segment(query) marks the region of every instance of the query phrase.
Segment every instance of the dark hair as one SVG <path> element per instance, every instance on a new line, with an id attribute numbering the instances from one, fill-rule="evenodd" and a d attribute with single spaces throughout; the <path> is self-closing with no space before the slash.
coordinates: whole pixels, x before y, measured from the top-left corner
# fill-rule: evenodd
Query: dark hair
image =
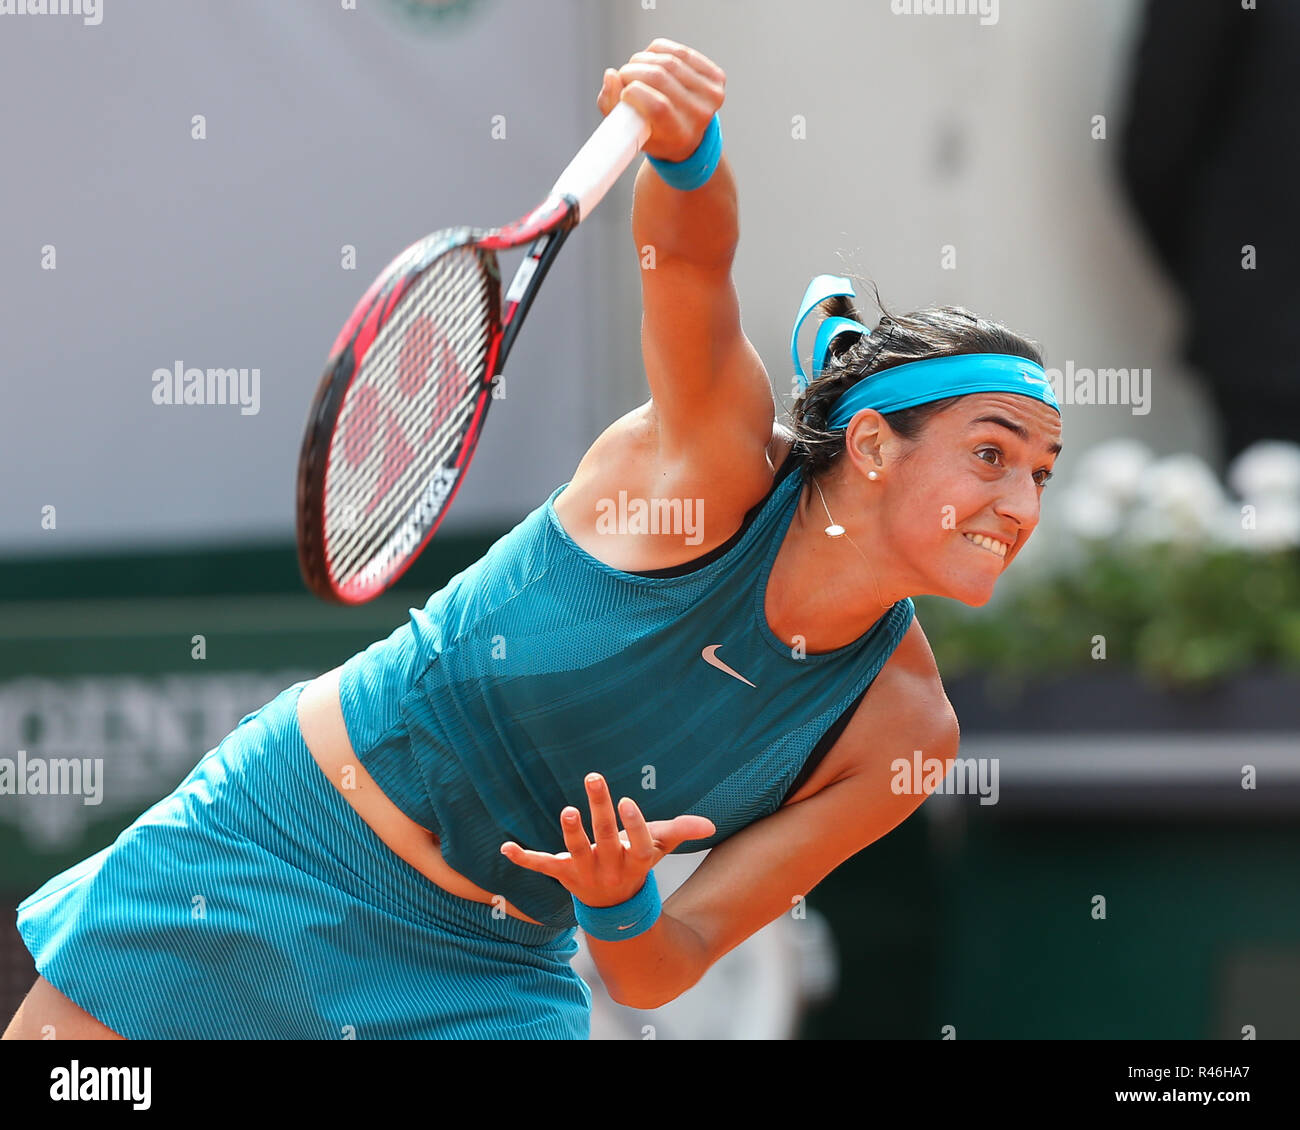
<path id="1" fill-rule="evenodd" d="M 833 406 L 843 392 L 866 375 L 915 361 L 950 355 L 989 353 L 1021 356 L 1042 366 L 1043 360 L 1038 344 L 961 307 L 928 307 L 898 317 L 886 311 L 874 282 L 871 286 L 882 317 L 869 335 L 842 333 L 832 341 L 822 374 L 815 376 L 791 409 L 796 452 L 810 474 L 828 469 L 844 451 L 845 428 L 828 431 L 825 427 Z M 884 418 L 903 439 L 916 441 L 930 418 L 958 401 L 959 395 L 884 414 Z M 846 295 L 828 298 L 817 307 L 826 318 L 840 316 L 862 321 L 851 298 Z"/>

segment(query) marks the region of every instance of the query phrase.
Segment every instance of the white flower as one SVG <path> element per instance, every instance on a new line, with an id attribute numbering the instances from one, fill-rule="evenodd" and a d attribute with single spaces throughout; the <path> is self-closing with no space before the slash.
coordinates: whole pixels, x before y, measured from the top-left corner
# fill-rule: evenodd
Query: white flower
<path id="1" fill-rule="evenodd" d="M 1132 513 L 1123 533 L 1123 540 L 1128 543 L 1141 544 L 1153 543 L 1206 544 L 1206 534 L 1180 520 L 1170 513 L 1149 507 L 1142 507 Z"/>
<path id="2" fill-rule="evenodd" d="M 1199 457 L 1189 454 L 1177 454 L 1160 459 L 1148 468 L 1143 477 L 1142 493 L 1136 506 L 1130 515 L 1127 532 L 1134 541 L 1171 541 L 1180 543 L 1219 542 L 1224 536 L 1222 518 L 1225 499 L 1223 490 L 1209 466 Z"/>
<path id="3" fill-rule="evenodd" d="M 1113 537 L 1122 526 L 1122 514 L 1113 496 L 1108 493 L 1095 489 L 1089 484 L 1076 481 L 1074 485 L 1061 493 L 1059 497 L 1058 507 L 1062 520 L 1069 531 L 1079 538 L 1102 540 Z"/>
<path id="4" fill-rule="evenodd" d="M 1244 525 L 1245 517 L 1242 505 L 1236 501 L 1225 499 L 1222 505 L 1217 524 L 1219 535 L 1217 539 L 1220 544 L 1249 552 L 1260 547 L 1258 542 L 1251 541 L 1255 531 L 1246 529 Z"/>
<path id="5" fill-rule="evenodd" d="M 1300 502 L 1282 498 L 1276 498 L 1253 504 L 1254 512 L 1247 515 L 1250 525 L 1243 526 L 1242 508 L 1236 506 L 1238 532 L 1234 543 L 1245 549 L 1264 552 L 1295 547 L 1300 547 Z"/>
<path id="6" fill-rule="evenodd" d="M 1249 501 L 1266 498 L 1300 498 L 1300 445 L 1284 441 L 1266 440 L 1255 443 L 1239 454 L 1229 467 L 1227 477 L 1229 484 L 1243 498 Z"/>
<path id="7" fill-rule="evenodd" d="M 1118 506 L 1128 506 L 1142 493 L 1144 476 L 1154 459 L 1153 452 L 1144 444 L 1134 439 L 1119 438 L 1103 442 L 1089 449 L 1080 457 L 1071 480 L 1073 484 L 1101 493 Z"/>

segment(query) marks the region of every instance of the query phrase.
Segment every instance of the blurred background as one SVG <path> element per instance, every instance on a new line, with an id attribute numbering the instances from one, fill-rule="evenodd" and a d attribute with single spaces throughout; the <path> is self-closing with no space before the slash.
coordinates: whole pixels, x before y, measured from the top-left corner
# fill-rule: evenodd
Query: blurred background
<path id="1" fill-rule="evenodd" d="M 650 1016 L 598 1001 L 594 1038 L 1300 1038 L 1300 387 L 1296 363 L 1297 222 L 1289 193 L 1300 114 L 1300 9 L 1227 0 L 948 0 L 133 0 L 92 14 L 0 15 L 1 137 L 9 171 L 0 184 L 0 324 L 7 353 L 0 433 L 0 759 L 103 758 L 100 798 L 0 794 L 0 1014 L 7 1019 L 36 975 L 13 926 L 13 906 L 56 872 L 107 844 L 251 709 L 381 637 L 567 479 L 596 434 L 648 395 L 640 355 L 639 264 L 630 236 L 630 173 L 568 244 L 528 319 L 457 507 L 401 589 L 361 609 L 328 608 L 304 592 L 293 546 L 294 481 L 302 427 L 330 342 L 373 275 L 413 239 L 445 225 L 502 223 L 532 206 L 596 124 L 600 75 L 661 35 L 697 47 L 727 70 L 724 139 L 739 187 L 742 235 L 734 272 L 746 331 L 766 362 L 782 410 L 792 402 L 789 330 L 808 279 L 823 272 L 875 281 L 891 310 L 960 303 L 1041 342 L 1063 406 L 1064 446 L 1036 536 L 983 610 L 919 596 L 915 603 L 962 724 L 962 755 L 999 765 L 998 803 L 941 793 L 717 966 L 691 993 Z M 153 373 L 179 365 L 256 371 L 244 405 L 157 405 Z M 700 857 L 673 857 L 660 867 L 666 889 L 681 881 Z"/>

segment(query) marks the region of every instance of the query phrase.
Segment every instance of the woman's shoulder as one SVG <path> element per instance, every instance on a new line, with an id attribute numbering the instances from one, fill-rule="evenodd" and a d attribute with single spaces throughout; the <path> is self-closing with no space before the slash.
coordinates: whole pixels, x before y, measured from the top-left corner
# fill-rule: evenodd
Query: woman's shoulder
<path id="1" fill-rule="evenodd" d="M 900 752 L 921 748 L 936 751 L 953 749 L 958 734 L 955 715 L 946 697 L 934 658 L 919 622 L 914 616 L 903 636 L 807 782 L 784 802 L 787 806 L 811 797 L 829 785 L 862 774 L 875 781 L 888 780 L 887 769 Z"/>
<path id="2" fill-rule="evenodd" d="M 897 734 L 900 740 L 919 743 L 942 740 L 956 732 L 956 716 L 947 697 L 935 658 L 918 618 L 914 614 L 911 622 L 857 710 L 845 734 L 852 745 L 854 737 L 862 739 L 862 746 L 879 745 L 881 734 Z"/>
<path id="3" fill-rule="evenodd" d="M 946 698 L 936 660 L 918 617 L 914 613 L 911 621 L 885 667 L 901 680 L 910 684 L 909 689 L 914 693 L 938 693 Z"/>
<path id="4" fill-rule="evenodd" d="M 634 572 L 676 567 L 718 547 L 734 534 L 751 510 L 771 494 L 775 475 L 790 449 L 792 438 L 782 429 L 774 429 L 767 448 L 749 447 L 741 453 L 727 450 L 725 443 L 682 451 L 665 450 L 652 403 L 646 403 L 612 423 L 588 449 L 569 482 L 552 502 L 553 512 L 567 535 L 583 550 L 616 569 Z M 627 534 L 608 528 L 610 515 L 635 502 L 648 513 L 673 504 L 674 499 L 685 517 L 687 504 L 698 521 L 696 529 L 663 535 Z"/>

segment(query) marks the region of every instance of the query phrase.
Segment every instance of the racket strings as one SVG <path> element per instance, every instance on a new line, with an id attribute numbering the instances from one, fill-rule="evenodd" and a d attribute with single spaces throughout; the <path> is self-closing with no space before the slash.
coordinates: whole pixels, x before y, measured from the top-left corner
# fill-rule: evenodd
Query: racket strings
<path id="1" fill-rule="evenodd" d="M 453 459 L 464 437 L 469 415 L 478 400 L 491 338 L 489 276 L 481 257 L 471 248 L 458 248 L 438 258 L 403 297 L 366 352 L 340 412 L 325 471 L 324 528 L 329 572 L 341 586 L 371 566 L 399 566 L 413 545 L 390 554 L 391 562 L 381 561 L 386 547 L 430 490 L 435 472 Z M 430 525 L 442 506 L 437 503 L 428 515 Z"/>
<path id="2" fill-rule="evenodd" d="M 427 318 L 419 321 L 416 307 L 422 296 L 415 295 L 389 338 L 402 341 L 401 359 L 395 369 L 391 349 L 376 355 L 374 382 L 381 387 L 409 385 L 421 376 L 423 395 L 392 394 L 382 398 L 361 397 L 357 402 L 368 414 L 361 426 L 366 436 L 370 454 L 356 467 L 356 458 L 337 479 L 330 509 L 335 511 L 337 536 L 331 539 L 331 566 L 338 580 L 359 570 L 402 525 L 430 481 L 431 473 L 454 456 L 466 416 L 476 401 L 477 379 L 465 373 L 465 361 L 477 361 L 480 370 L 484 343 L 473 335 L 458 335 L 462 340 L 437 338 L 438 354 L 412 366 L 410 354 L 427 354 L 431 332 Z"/>
<path id="3" fill-rule="evenodd" d="M 437 436 L 430 444 L 427 458 L 411 463 L 404 473 L 389 477 L 394 479 L 381 506 L 366 515 L 359 502 L 345 501 L 340 507 L 340 515 L 336 527 L 341 533 L 338 549 L 330 542 L 329 563 L 331 571 L 340 586 L 361 575 L 382 552 L 388 543 L 401 529 L 403 521 L 414 509 L 418 499 L 429 490 L 428 480 L 434 470 L 454 454 L 454 443 L 462 435 L 459 430 L 450 434 L 450 443 Z M 419 540 L 415 543 L 399 547 L 386 557 L 383 564 L 397 565 Z M 466 401 L 465 409 L 450 424 L 455 425 L 466 416 L 474 402 L 472 398 Z M 359 522 L 355 516 L 359 513 L 365 515 Z"/>
<path id="4" fill-rule="evenodd" d="M 391 487 L 384 505 L 361 522 L 356 522 L 357 503 L 343 503 L 340 523 L 345 541 L 336 552 L 331 543 L 330 566 L 340 585 L 361 574 L 394 534 L 394 528 L 414 509 L 419 498 L 428 491 L 430 478 L 437 467 L 450 459 L 464 430 L 464 421 L 475 403 L 475 397 L 466 399 L 444 428 L 429 442 L 426 458 L 421 459 Z M 409 545 L 402 553 L 415 547 Z"/>

